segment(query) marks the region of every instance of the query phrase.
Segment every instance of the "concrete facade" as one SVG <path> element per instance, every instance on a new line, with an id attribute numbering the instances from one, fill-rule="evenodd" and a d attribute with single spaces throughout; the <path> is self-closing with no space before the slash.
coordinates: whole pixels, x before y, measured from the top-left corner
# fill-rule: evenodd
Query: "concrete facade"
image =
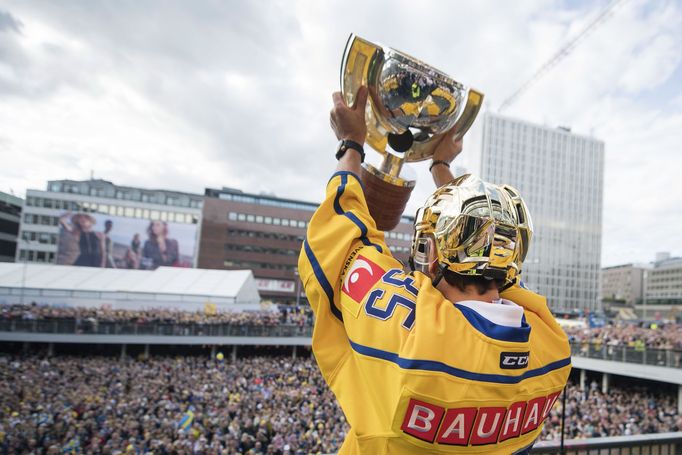
<path id="1" fill-rule="evenodd" d="M 21 215 L 23 204 L 23 200 L 15 196 L 6 193 L 0 192 L 0 262 L 14 262 L 15 260 Z"/>
<path id="2" fill-rule="evenodd" d="M 602 278 L 601 297 L 603 301 L 632 307 L 642 304 L 644 293 L 644 280 L 645 272 L 648 267 L 643 265 L 626 264 L 617 266 L 607 267 L 602 269 Z"/>

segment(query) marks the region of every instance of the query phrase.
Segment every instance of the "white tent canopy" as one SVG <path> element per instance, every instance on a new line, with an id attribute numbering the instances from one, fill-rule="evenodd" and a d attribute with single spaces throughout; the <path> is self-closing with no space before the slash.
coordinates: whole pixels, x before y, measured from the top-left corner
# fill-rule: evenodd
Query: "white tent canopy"
<path id="1" fill-rule="evenodd" d="M 93 307 L 110 306 L 115 309 L 175 308 L 193 311 L 203 309 L 205 304 L 214 304 L 219 311 L 260 309 L 260 298 L 252 270 L 237 270 L 233 271 L 162 267 L 153 271 L 98 268 L 36 264 L 0 263 L 0 303 L 8 304 L 36 302 L 42 304 Z"/>

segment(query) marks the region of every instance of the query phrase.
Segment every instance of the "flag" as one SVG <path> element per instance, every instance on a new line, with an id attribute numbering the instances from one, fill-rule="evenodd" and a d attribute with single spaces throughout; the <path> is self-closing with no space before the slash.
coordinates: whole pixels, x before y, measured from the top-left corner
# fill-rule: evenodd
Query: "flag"
<path id="1" fill-rule="evenodd" d="M 178 425 L 178 430 L 183 431 L 187 429 L 191 426 L 194 419 L 194 413 L 190 410 L 188 410 L 179 422 Z"/>
<path id="2" fill-rule="evenodd" d="M 216 315 L 217 313 L 217 308 L 216 304 L 208 302 L 207 301 L 204 305 L 204 313 L 207 315 Z"/>

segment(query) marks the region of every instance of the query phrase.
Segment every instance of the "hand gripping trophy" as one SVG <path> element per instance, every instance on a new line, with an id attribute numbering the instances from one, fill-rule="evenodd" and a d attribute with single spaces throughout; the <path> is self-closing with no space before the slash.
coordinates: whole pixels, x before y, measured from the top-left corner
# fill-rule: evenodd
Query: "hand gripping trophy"
<path id="1" fill-rule="evenodd" d="M 341 91 L 348 105 L 352 105 L 359 88 L 364 85 L 368 87 L 369 95 L 365 116 L 367 127 L 366 142 L 384 157 L 379 168 L 363 162 L 362 180 L 365 186 L 365 195 L 369 210 L 379 230 L 386 231 L 391 230 L 397 226 L 416 182 L 408 177 L 404 163 L 421 161 L 431 158 L 441 136 L 454 128 L 458 137 L 463 136 L 473 123 L 482 104 L 483 94 L 457 82 L 442 72 L 402 52 L 372 43 L 351 33 L 344 52 L 341 68 Z"/>

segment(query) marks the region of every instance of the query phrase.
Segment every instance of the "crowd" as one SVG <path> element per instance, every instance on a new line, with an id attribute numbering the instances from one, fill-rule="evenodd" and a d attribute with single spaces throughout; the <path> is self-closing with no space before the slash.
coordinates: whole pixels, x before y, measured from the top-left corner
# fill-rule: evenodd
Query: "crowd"
<path id="1" fill-rule="evenodd" d="M 606 394 L 602 393 L 594 381 L 587 390 L 582 390 L 577 386 L 569 383 L 567 387 L 565 421 L 565 438 L 569 439 L 629 435 L 682 431 L 682 416 L 678 415 L 676 399 L 673 395 L 652 392 L 645 389 L 611 387 Z M 556 440 L 560 438 L 562 405 L 562 400 L 558 400 L 548 417 L 541 436 L 542 440 Z"/>
<path id="2" fill-rule="evenodd" d="M 636 348 L 682 350 L 682 325 L 673 323 L 658 324 L 656 323 L 643 325 L 623 322 L 618 322 L 602 327 L 569 327 L 564 329 L 572 343 L 589 344 L 597 347 L 604 346 L 626 346 Z"/>
<path id="3" fill-rule="evenodd" d="M 0 365 L 0 449 L 7 453 L 139 453 L 274 454 L 329 453 L 338 450 L 347 430 L 344 417 L 318 371 L 314 360 L 270 357 L 243 358 L 234 364 L 194 357 L 117 361 L 106 358 L 51 358 L 24 357 L 6 360 Z"/>
<path id="4" fill-rule="evenodd" d="M 311 453 L 332 453 L 338 450 L 348 429 L 342 413 L 311 358 L 267 357 L 240 358 L 234 363 L 199 357 L 159 357 L 119 360 L 101 357 L 60 357 L 44 358 L 26 355 L 12 358 L 0 356 L 0 452 L 5 453 L 78 453 L 133 454 L 147 453 L 276 455 Z M 674 396 L 632 388 L 613 388 L 603 395 L 594 382 L 586 391 L 569 384 L 566 411 L 566 435 L 568 439 L 675 431 L 682 429 L 682 418 L 678 415 Z M 560 436 L 561 400 L 557 401 L 539 439 L 558 440 Z"/>
<path id="5" fill-rule="evenodd" d="M 159 308 L 140 310 L 125 310 L 102 307 L 73 307 L 40 305 L 34 303 L 27 305 L 0 305 L 0 320 L 71 320 L 91 324 L 115 322 L 144 324 L 149 323 L 172 324 L 200 324 L 204 325 L 219 324 L 227 324 L 241 326 L 276 326 L 280 324 L 284 324 L 301 326 L 312 325 L 312 314 L 309 308 L 296 307 L 276 307 L 271 310 L 259 311 L 190 311 L 177 309 Z"/>

